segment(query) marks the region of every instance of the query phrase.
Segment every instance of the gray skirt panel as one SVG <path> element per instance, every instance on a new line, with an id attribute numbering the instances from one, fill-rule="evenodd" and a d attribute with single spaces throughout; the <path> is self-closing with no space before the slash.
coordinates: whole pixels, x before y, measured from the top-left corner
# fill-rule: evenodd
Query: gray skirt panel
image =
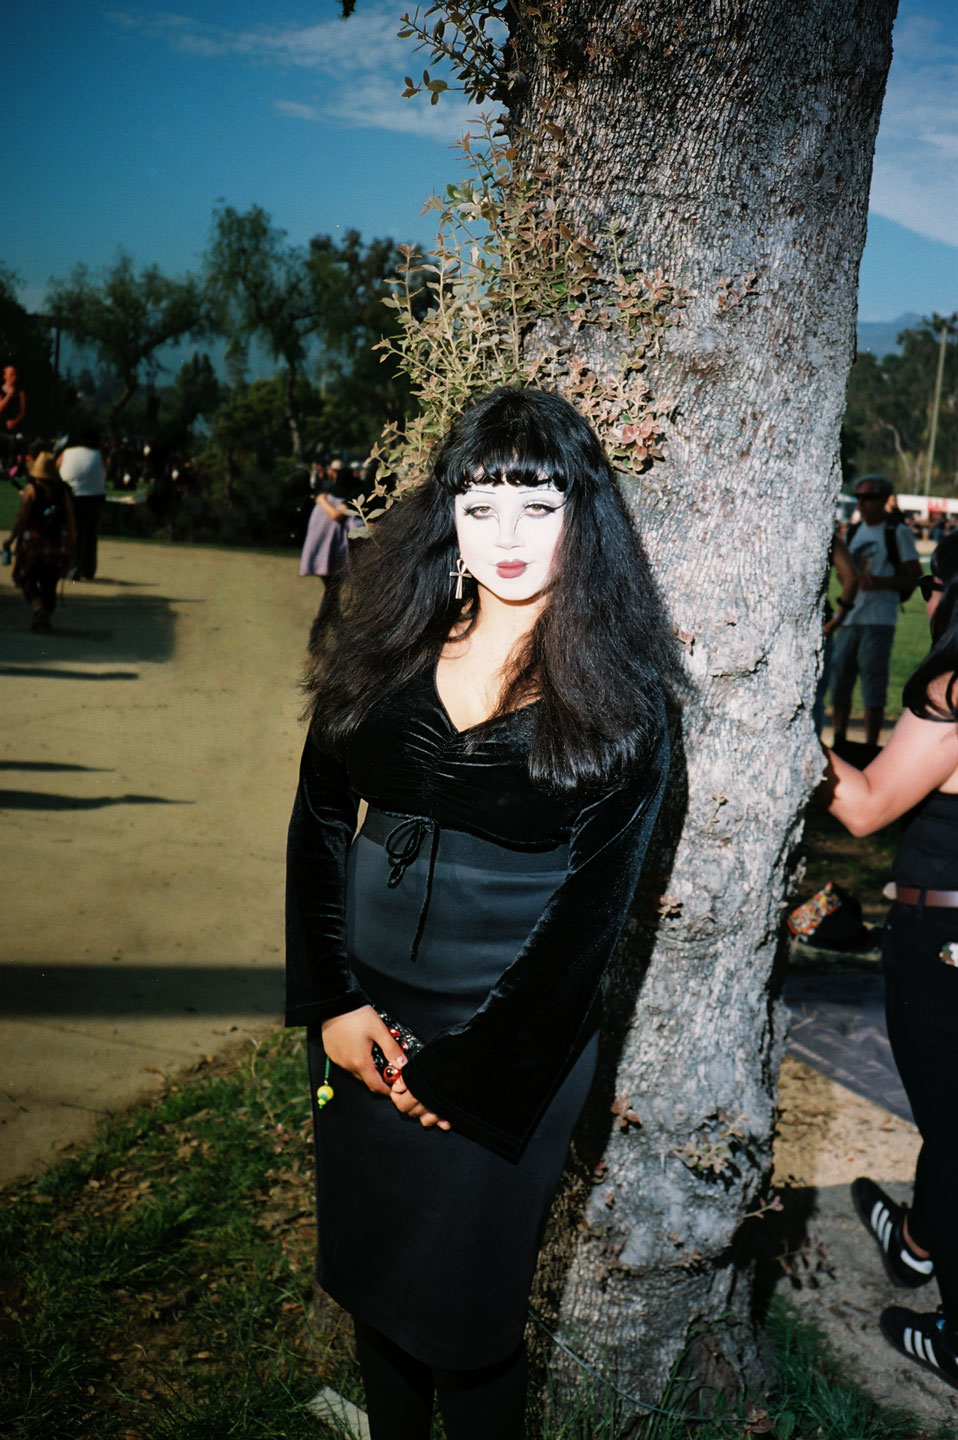
<path id="1" fill-rule="evenodd" d="M 335 1097 L 321 1112 L 314 1106 L 319 1282 L 342 1306 L 428 1364 L 464 1370 L 492 1364 L 513 1352 L 522 1339 L 527 1303 L 545 1220 L 564 1165 L 571 1135 L 594 1076 L 598 1041 L 595 1035 L 564 1080 L 518 1164 L 510 1162 L 459 1134 L 424 1128 L 342 1071 L 332 1070 Z M 397 868 L 383 844 L 364 832 L 351 847 L 347 890 L 349 947 L 354 972 L 369 996 L 425 1040 L 469 1018 L 516 955 L 551 894 L 564 877 L 565 851 L 525 854 L 451 832 L 426 836 L 394 885 L 387 883 Z M 312 1093 L 321 1082 L 325 1062 L 318 1026 L 308 1038 Z"/>

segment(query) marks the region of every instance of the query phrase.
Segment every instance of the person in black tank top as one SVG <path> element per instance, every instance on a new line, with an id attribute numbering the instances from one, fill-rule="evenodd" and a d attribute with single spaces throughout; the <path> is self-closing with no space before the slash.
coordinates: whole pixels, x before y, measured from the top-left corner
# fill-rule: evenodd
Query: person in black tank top
<path id="1" fill-rule="evenodd" d="M 942 1305 L 938 1312 L 920 1312 L 896 1305 L 881 1312 L 883 1334 L 896 1349 L 958 1390 L 958 1136 L 954 1116 L 954 1097 L 958 1088 L 958 534 L 940 543 L 920 584 L 931 622 L 932 650 L 904 688 L 904 712 L 882 753 L 862 772 L 829 750 L 824 795 L 830 811 L 855 835 L 866 835 L 904 816 L 903 840 L 893 866 L 896 896 L 885 924 L 882 947 L 887 1025 L 892 1050 L 922 1138 L 911 1207 L 899 1206 L 866 1176 L 853 1182 L 852 1197 L 861 1220 L 878 1245 L 886 1270 L 894 1284 L 914 1290 L 937 1279 Z"/>

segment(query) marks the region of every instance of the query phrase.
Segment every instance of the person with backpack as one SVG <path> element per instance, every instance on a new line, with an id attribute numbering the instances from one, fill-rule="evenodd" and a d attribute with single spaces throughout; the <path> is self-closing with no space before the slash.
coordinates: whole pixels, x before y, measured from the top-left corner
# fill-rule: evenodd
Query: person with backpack
<path id="1" fill-rule="evenodd" d="M 865 719 L 865 743 L 877 746 L 884 718 L 891 652 L 900 607 L 916 588 L 922 572 L 914 538 L 907 525 L 897 524 L 885 512 L 894 489 L 888 478 L 878 474 L 862 476 L 855 489 L 861 520 L 850 528 L 845 540 L 859 577 L 855 602 L 847 608 L 833 637 L 831 690 L 835 744 L 842 744 L 846 738 L 855 678 L 860 675 Z"/>
<path id="2" fill-rule="evenodd" d="M 57 599 L 57 587 L 60 577 L 66 573 L 75 553 L 75 526 L 71 492 L 59 476 L 52 452 L 40 449 L 28 465 L 29 483 L 23 488 L 20 508 L 12 529 L 2 548 L 8 555 L 15 542 L 17 547 L 13 576 L 31 607 L 31 630 L 49 630 Z"/>

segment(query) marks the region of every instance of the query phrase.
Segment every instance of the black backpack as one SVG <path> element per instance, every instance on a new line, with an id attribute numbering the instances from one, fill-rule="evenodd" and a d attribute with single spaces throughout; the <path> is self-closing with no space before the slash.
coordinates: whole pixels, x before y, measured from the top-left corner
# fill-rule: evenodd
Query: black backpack
<path id="1" fill-rule="evenodd" d="M 47 486 L 34 481 L 35 497 L 30 516 L 30 528 L 36 531 L 42 538 L 53 541 L 58 540 L 66 527 L 66 505 L 64 497 L 64 486 L 62 481 L 50 482 Z"/>

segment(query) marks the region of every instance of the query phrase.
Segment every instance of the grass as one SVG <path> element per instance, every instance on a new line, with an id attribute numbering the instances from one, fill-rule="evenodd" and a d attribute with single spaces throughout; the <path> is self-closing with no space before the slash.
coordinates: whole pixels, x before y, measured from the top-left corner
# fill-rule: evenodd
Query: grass
<path id="1" fill-rule="evenodd" d="M 12 527 L 19 509 L 20 501 L 20 495 L 11 482 L 0 479 L 0 530 L 4 539 Z"/>
<path id="2" fill-rule="evenodd" d="M 767 1436 L 774 1440 L 886 1440 L 946 1440 L 953 1433 L 944 1427 L 934 1432 L 916 1431 L 914 1420 L 903 1412 L 883 1410 L 849 1380 L 836 1365 L 814 1327 L 800 1320 L 782 1297 L 774 1297 L 767 1319 L 767 1331 L 779 1369 L 778 1384 L 758 1402 L 744 1398 L 732 1409 L 697 1424 L 669 1410 L 680 1407 L 680 1387 L 664 1397 L 661 1408 L 665 1413 L 651 1416 L 635 1440 L 741 1440 L 750 1436 Z M 545 1428 L 542 1440 L 619 1440 L 613 1410 L 594 1387 L 586 1387 L 579 1402 L 560 1424 Z"/>
<path id="3" fill-rule="evenodd" d="M 318 1389 L 321 1372 L 346 1394 L 357 1389 L 335 1336 L 321 1342 L 304 1319 L 309 1304 L 312 1235 L 307 1104 L 302 1040 L 283 1036 L 253 1051 L 233 1070 L 175 1088 L 155 1107 L 137 1110 L 107 1128 L 95 1146 L 11 1194 L 0 1221 L 0 1433 L 11 1440 L 53 1435 L 86 1440 L 180 1440 L 236 1436 L 316 1438 L 322 1429 L 301 1405 Z"/>
<path id="4" fill-rule="evenodd" d="M 0 1434 L 10 1440 L 316 1440 L 328 1433 L 304 1405 L 326 1383 L 361 1405 L 362 1390 L 339 1313 L 311 1310 L 312 1212 L 310 1143 L 302 1038 L 287 1032 L 172 1087 L 165 1097 L 109 1123 L 96 1143 L 38 1178 L 6 1192 L 0 1229 Z M 660 1415 L 649 1420 L 640 1440 L 726 1440 L 754 1433 L 792 1440 L 911 1440 L 915 1433 L 843 1383 L 813 1333 L 777 1302 L 770 1316 L 770 1334 L 782 1368 L 778 1390 L 702 1425 Z M 613 1440 L 615 1429 L 607 1397 L 594 1387 L 580 1391 L 578 1407 L 542 1430 L 543 1440 Z"/>

